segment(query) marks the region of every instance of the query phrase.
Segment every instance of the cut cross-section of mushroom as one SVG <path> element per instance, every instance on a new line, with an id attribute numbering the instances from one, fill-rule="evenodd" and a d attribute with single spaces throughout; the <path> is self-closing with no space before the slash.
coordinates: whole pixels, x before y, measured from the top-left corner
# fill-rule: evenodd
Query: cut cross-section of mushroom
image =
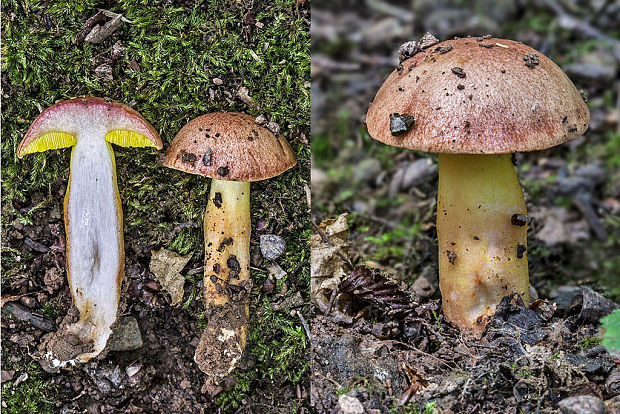
<path id="1" fill-rule="evenodd" d="M 250 277 L 250 182 L 267 179 L 276 176 L 293 167 L 297 163 L 288 142 L 255 123 L 251 116 L 239 113 L 213 113 L 198 117 L 184 126 L 167 149 L 164 165 L 179 170 L 212 178 L 209 198 L 204 219 L 205 255 L 204 277 L 206 312 L 208 323 L 196 350 L 195 359 L 200 369 L 208 375 L 207 388 L 213 393 L 221 379 L 232 371 L 243 354 L 248 336 Z"/>
<path id="2" fill-rule="evenodd" d="M 67 326 L 66 330 L 52 335 L 70 335 L 77 337 L 83 349 L 90 349 L 70 358 L 57 356 L 52 348 L 47 355 L 52 367 L 63 366 L 70 362 L 79 361 L 84 362 L 98 355 L 105 347 L 116 318 L 124 267 L 123 229 L 121 203 L 117 185 L 114 154 L 111 145 L 162 148 L 162 144 L 158 133 L 141 115 L 131 108 L 120 103 L 101 98 L 83 97 L 60 102 L 47 109 L 36 118 L 17 149 L 18 156 L 59 148 L 72 147 L 69 182 L 64 201 L 64 217 L 67 243 L 67 271 L 72 297 L 81 317 L 77 323 Z"/>
<path id="3" fill-rule="evenodd" d="M 575 138 L 585 131 L 589 122 L 589 112 L 578 91 L 559 67 L 542 54 L 523 44 L 511 40 L 486 38 L 455 39 L 443 42 L 426 49 L 420 49 L 404 60 L 382 85 L 368 111 L 366 118 L 369 134 L 375 139 L 388 145 L 423 151 L 439 153 L 439 186 L 437 212 L 437 229 L 439 249 L 439 275 L 444 314 L 448 320 L 465 331 L 481 334 L 503 296 L 516 293 L 521 295 L 525 303 L 529 303 L 529 284 L 526 245 L 527 222 L 525 201 L 511 159 L 510 153 L 545 149 Z"/>

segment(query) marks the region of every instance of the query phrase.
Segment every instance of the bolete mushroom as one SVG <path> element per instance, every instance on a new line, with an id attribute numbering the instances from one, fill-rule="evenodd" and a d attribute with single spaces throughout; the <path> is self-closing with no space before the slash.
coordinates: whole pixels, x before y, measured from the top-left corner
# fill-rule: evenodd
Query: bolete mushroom
<path id="1" fill-rule="evenodd" d="M 221 112 L 203 115 L 192 120 L 181 129 L 167 150 L 164 165 L 171 168 L 212 178 L 209 197 L 204 217 L 205 258 L 204 263 L 204 289 L 208 326 L 203 333 L 194 357 L 200 369 L 209 376 L 207 383 L 212 387 L 232 371 L 243 353 L 248 335 L 250 276 L 250 182 L 267 179 L 276 176 L 293 167 L 297 163 L 292 150 L 287 141 L 254 122 L 254 118 L 246 114 Z"/>
<path id="2" fill-rule="evenodd" d="M 437 218 L 439 253 L 439 275 L 444 314 L 448 320 L 463 330 L 480 334 L 503 296 L 519 293 L 526 304 L 530 301 L 526 240 L 528 220 L 524 198 L 511 158 L 511 153 L 546 149 L 577 137 L 585 131 L 589 123 L 589 111 L 580 94 L 562 70 L 544 55 L 527 46 L 515 41 L 485 37 L 454 39 L 425 48 L 413 47 L 413 56 L 407 57 L 382 85 L 368 111 L 366 121 L 369 133 L 375 139 L 389 145 L 423 151 L 439 153 L 439 176 Z"/>
<path id="3" fill-rule="evenodd" d="M 27 154 L 72 146 L 69 181 L 64 201 L 64 216 L 66 240 L 67 274 L 74 303 L 80 314 L 79 322 L 67 326 L 66 333 L 77 338 L 84 347 L 92 342 L 92 350 L 80 354 L 74 359 L 65 359 L 49 351 L 46 357 L 53 368 L 77 361 L 85 362 L 96 356 L 103 350 L 112 331 L 111 326 L 116 320 L 121 286 L 124 270 L 124 248 L 121 201 L 117 185 L 114 155 L 111 144 L 127 147 L 149 147 L 162 148 L 162 143 L 156 130 L 137 112 L 128 106 L 106 99 L 91 97 L 82 97 L 59 102 L 48 108 L 35 119 L 17 149 L 19 159 Z"/>

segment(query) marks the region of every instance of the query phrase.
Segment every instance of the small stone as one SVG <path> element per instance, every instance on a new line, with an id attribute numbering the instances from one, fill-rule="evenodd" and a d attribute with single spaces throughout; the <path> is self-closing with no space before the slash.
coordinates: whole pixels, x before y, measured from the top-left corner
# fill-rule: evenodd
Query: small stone
<path id="1" fill-rule="evenodd" d="M 267 122 L 266 126 L 273 134 L 278 135 L 280 132 L 280 125 L 275 122 L 272 121 L 268 123 Z"/>
<path id="2" fill-rule="evenodd" d="M 581 395 L 563 399 L 558 404 L 561 414 L 603 414 L 605 411 L 605 406 L 602 400 L 598 397 L 586 395 Z"/>
<path id="3" fill-rule="evenodd" d="M 223 176 L 221 177 L 227 176 L 229 172 L 229 168 L 226 166 L 221 166 L 223 167 L 218 167 L 217 171 L 218 175 Z"/>
<path id="4" fill-rule="evenodd" d="M 267 268 L 267 269 L 272 276 L 277 280 L 280 280 L 284 278 L 287 274 L 277 263 L 273 262 L 272 263 L 271 262 Z"/>
<path id="5" fill-rule="evenodd" d="M 257 222 L 255 227 L 256 229 L 256 231 L 261 232 L 265 231 L 267 228 L 267 224 L 266 220 L 262 219 Z"/>
<path id="6" fill-rule="evenodd" d="M 281 236 L 273 234 L 260 235 L 260 246 L 261 252 L 266 259 L 270 260 L 274 260 L 281 256 L 285 250 L 286 244 L 285 240 Z"/>
<path id="7" fill-rule="evenodd" d="M 110 351 L 125 351 L 138 349 L 143 346 L 143 342 L 139 326 L 137 320 L 132 316 L 129 316 L 120 318 L 115 329 L 110 338 L 108 343 Z"/>
<path id="8" fill-rule="evenodd" d="M 262 287 L 262 291 L 265 293 L 269 293 L 273 291 L 275 287 L 275 284 L 271 275 L 267 277 L 267 278 L 263 284 Z"/>
<path id="9" fill-rule="evenodd" d="M 340 410 L 339 413 L 344 414 L 364 414 L 365 410 L 362 404 L 357 398 L 345 394 L 340 396 L 338 402 L 338 406 Z"/>
<path id="10" fill-rule="evenodd" d="M 267 123 L 267 120 L 265 116 L 264 115 L 260 115 L 255 118 L 255 122 L 260 125 L 263 125 Z"/>
<path id="11" fill-rule="evenodd" d="M 212 80 L 214 84 L 219 86 L 224 84 L 222 83 L 224 83 L 222 79 L 215 77 L 217 78 L 213 78 L 213 80 Z"/>
<path id="12" fill-rule="evenodd" d="M 137 374 L 142 368 L 142 365 L 139 363 L 135 363 L 126 367 L 125 371 L 128 377 L 130 378 Z"/>
<path id="13" fill-rule="evenodd" d="M 13 376 L 14 376 L 15 372 L 14 370 L 2 370 L 1 373 L 1 383 L 3 383 L 12 380 Z"/>

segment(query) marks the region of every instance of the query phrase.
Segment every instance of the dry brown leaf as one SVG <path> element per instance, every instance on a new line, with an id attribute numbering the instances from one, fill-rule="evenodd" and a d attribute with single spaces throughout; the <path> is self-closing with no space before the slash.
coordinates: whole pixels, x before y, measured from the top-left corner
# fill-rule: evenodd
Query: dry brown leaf
<path id="1" fill-rule="evenodd" d="M 181 256 L 174 252 L 162 248 L 157 251 L 152 251 L 152 256 L 149 268 L 161 285 L 163 289 L 167 291 L 171 297 L 171 305 L 175 305 L 181 302 L 183 298 L 183 287 L 185 279 L 180 273 L 190 259 L 191 255 Z"/>
<path id="2" fill-rule="evenodd" d="M 344 259 L 346 256 L 346 242 L 348 234 L 347 214 L 345 213 L 335 219 L 325 220 L 319 226 L 327 240 L 323 240 L 320 234 L 314 234 L 311 239 L 311 248 L 312 252 L 311 261 L 311 292 L 312 300 L 321 308 L 325 308 L 326 292 L 330 292 L 337 288 L 341 280 L 349 272 L 345 271 L 347 264 Z"/>

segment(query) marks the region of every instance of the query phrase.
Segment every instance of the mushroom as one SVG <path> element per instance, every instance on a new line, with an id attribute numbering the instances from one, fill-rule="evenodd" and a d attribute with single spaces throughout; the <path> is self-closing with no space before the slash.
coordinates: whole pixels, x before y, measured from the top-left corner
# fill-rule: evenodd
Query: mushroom
<path id="1" fill-rule="evenodd" d="M 70 356 L 59 357 L 53 348 L 45 355 L 53 368 L 77 361 L 85 362 L 96 356 L 103 350 L 112 331 L 111 326 L 116 320 L 121 286 L 124 270 L 124 249 L 121 202 L 117 184 L 114 155 L 111 144 L 127 147 L 149 147 L 162 148 L 162 143 L 156 130 L 137 112 L 128 106 L 106 99 L 91 97 L 82 97 L 59 102 L 48 108 L 35 119 L 17 149 L 18 158 L 31 153 L 72 146 L 69 181 L 64 201 L 64 216 L 66 235 L 67 274 L 74 303 L 80 315 L 79 322 L 66 326 L 66 332 L 59 332 L 60 343 L 70 343 L 65 334 L 78 338 L 82 350 L 90 348 L 89 352 L 83 352 L 74 359 Z"/>
<path id="2" fill-rule="evenodd" d="M 243 353 L 248 335 L 250 276 L 250 182 L 267 179 L 278 175 L 291 168 L 297 163 L 291 148 L 287 142 L 254 122 L 254 118 L 246 114 L 221 112 L 203 115 L 191 121 L 180 130 L 167 150 L 163 165 L 179 170 L 212 178 L 210 192 L 204 219 L 205 256 L 204 265 L 204 291 L 208 325 L 202 336 L 194 357 L 200 369 L 209 376 L 207 383 L 214 388 L 220 380 L 232 371 Z"/>
<path id="3" fill-rule="evenodd" d="M 519 293 L 526 304 L 530 301 L 526 241 L 528 219 L 524 198 L 511 158 L 511 153 L 546 149 L 575 138 L 586 130 L 589 122 L 589 111 L 578 91 L 561 69 L 545 56 L 531 48 L 515 41 L 485 37 L 457 39 L 443 42 L 415 54 L 401 63 L 382 85 L 368 111 L 366 120 L 369 134 L 375 139 L 391 146 L 439 153 L 439 174 L 437 218 L 440 287 L 445 318 L 463 330 L 480 335 L 501 298 L 512 293 Z"/>

